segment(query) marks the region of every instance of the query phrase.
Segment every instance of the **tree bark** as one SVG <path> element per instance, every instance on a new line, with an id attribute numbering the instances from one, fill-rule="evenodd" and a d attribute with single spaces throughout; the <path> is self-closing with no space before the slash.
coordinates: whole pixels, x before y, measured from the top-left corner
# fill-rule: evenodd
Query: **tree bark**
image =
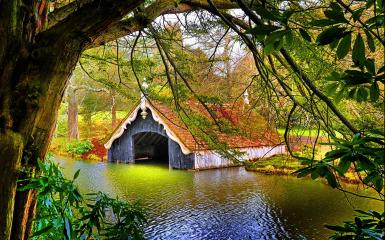
<path id="1" fill-rule="evenodd" d="M 0 0 L 0 147 L 0 174 L 2 178 L 0 182 L 0 240 L 26 239 L 30 231 L 36 205 L 36 194 L 32 191 L 16 192 L 18 177 L 24 177 L 34 173 L 37 166 L 37 158 L 44 159 L 49 145 L 56 121 L 58 109 L 68 80 L 86 44 L 99 36 L 112 24 L 120 20 L 145 1 L 141 0 L 130 0 L 122 1 L 108 0 L 90 1 L 73 11 L 65 18 L 50 28 L 44 30 L 44 23 L 47 18 L 47 1 L 32 0 L 28 1 L 12 0 Z M 24 174 L 18 174 L 22 166 Z"/>
<path id="2" fill-rule="evenodd" d="M 8 239 L 11 233 L 11 229 L 14 209 L 16 189 L 16 183 L 20 166 L 23 146 L 23 143 L 21 135 L 8 130 L 0 133 L 0 177 L 1 175 L 0 187 L 0 239 Z"/>
<path id="3" fill-rule="evenodd" d="M 67 89 L 68 112 L 67 114 L 68 118 L 68 136 L 70 141 L 79 139 L 78 120 L 78 104 L 75 89 L 71 86 L 70 85 Z"/>

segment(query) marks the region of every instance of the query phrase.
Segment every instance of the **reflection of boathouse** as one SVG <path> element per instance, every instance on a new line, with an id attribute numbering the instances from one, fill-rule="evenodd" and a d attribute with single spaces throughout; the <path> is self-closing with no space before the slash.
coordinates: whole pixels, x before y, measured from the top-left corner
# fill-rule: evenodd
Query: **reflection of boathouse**
<path id="1" fill-rule="evenodd" d="M 116 161 L 130 163 L 144 159 L 166 160 L 171 168 L 182 169 L 202 169 L 224 167 L 233 165 L 233 161 L 229 160 L 204 141 L 193 135 L 186 124 L 178 117 L 179 115 L 169 107 L 162 103 L 155 101 L 150 101 L 143 97 L 142 100 L 129 114 L 112 134 L 105 146 L 108 150 L 108 160 L 112 162 Z M 278 136 L 271 131 L 267 130 L 266 123 L 258 117 L 254 116 L 253 118 L 251 113 L 246 117 L 239 115 L 246 112 L 241 106 L 235 107 L 212 106 L 214 113 L 218 119 L 225 119 L 241 129 L 246 130 L 241 134 L 233 134 L 217 133 L 216 136 L 219 142 L 226 144 L 229 149 L 235 149 L 244 153 L 240 160 L 268 157 L 285 151 L 285 147 L 278 143 Z M 189 108 L 201 113 L 207 119 L 211 118 L 204 109 L 196 104 L 191 103 Z M 257 128 L 250 127 L 258 124 L 264 126 Z M 247 119 L 251 121 L 249 125 Z"/>

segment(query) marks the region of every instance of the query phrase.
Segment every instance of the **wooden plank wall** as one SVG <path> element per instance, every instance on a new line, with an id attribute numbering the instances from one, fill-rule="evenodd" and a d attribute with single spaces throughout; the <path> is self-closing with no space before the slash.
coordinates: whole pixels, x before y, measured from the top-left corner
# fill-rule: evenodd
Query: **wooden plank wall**
<path id="1" fill-rule="evenodd" d="M 205 169 L 234 166 L 233 161 L 227 159 L 222 156 L 214 151 L 200 151 L 195 153 L 195 162 L 194 169 Z M 257 158 L 266 158 L 278 154 L 282 154 L 286 152 L 286 149 L 284 145 L 279 145 L 277 146 L 272 146 L 256 147 L 240 149 L 239 150 L 244 152 L 245 154 L 241 157 L 240 161 L 249 160 Z"/>
<path id="2" fill-rule="evenodd" d="M 171 168 L 182 169 L 194 169 L 194 161 L 195 155 L 196 154 L 192 153 L 186 155 L 182 153 L 180 146 L 176 142 L 171 139 L 168 139 L 168 143 L 169 161 L 169 165 Z"/>
<path id="3" fill-rule="evenodd" d="M 168 138 L 169 165 L 171 168 L 184 169 L 192 169 L 194 166 L 194 154 L 190 154 L 186 155 L 182 153 L 179 145 L 168 137 L 162 125 L 161 125 L 153 119 L 152 115 L 150 110 L 146 110 L 149 112 L 145 120 L 141 118 L 140 114 L 136 115 L 138 116 L 131 124 L 126 126 L 127 128 L 124 132 L 122 136 L 115 140 L 112 145 L 108 152 L 108 160 L 111 162 L 119 162 L 130 163 L 134 162 L 134 150 L 133 135 L 144 132 L 154 132 L 159 134 Z"/>

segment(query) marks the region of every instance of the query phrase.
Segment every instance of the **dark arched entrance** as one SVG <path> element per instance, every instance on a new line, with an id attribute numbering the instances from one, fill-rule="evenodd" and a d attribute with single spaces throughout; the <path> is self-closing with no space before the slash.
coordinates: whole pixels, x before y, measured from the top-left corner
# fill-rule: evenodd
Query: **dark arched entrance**
<path id="1" fill-rule="evenodd" d="M 169 160 L 168 147 L 168 138 L 157 133 L 153 132 L 141 132 L 133 135 L 133 148 L 134 158 L 136 163 L 145 162 L 149 162 L 149 161 L 153 162 L 166 163 L 168 164 Z"/>

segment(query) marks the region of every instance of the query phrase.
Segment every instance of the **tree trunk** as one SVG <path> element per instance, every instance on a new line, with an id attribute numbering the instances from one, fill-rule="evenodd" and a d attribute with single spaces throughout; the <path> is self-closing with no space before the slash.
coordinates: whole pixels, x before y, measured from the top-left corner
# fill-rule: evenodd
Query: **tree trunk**
<path id="1" fill-rule="evenodd" d="M 36 205 L 36 193 L 32 191 L 16 192 L 16 184 L 17 180 L 34 174 L 37 166 L 37 159 L 44 159 L 55 125 L 58 111 L 68 79 L 75 65 L 82 50 L 82 43 L 74 41 L 54 41 L 55 37 L 50 36 L 51 42 L 47 41 L 37 42 L 33 51 L 24 50 L 17 58 L 13 65 L 8 65 L 8 71 L 1 72 L 0 119 L 0 176 L 8 176 L 0 182 L 0 239 L 26 239 L 32 228 L 31 216 L 33 216 Z M 21 164 L 24 170 L 22 174 L 18 174 Z"/>
<path id="2" fill-rule="evenodd" d="M 67 114 L 68 118 L 68 136 L 70 141 L 79 139 L 78 122 L 78 104 L 75 89 L 71 86 L 70 85 L 67 89 L 68 112 Z"/>
<path id="3" fill-rule="evenodd" d="M 8 239 L 11 233 L 11 229 L 13 216 L 13 212 L 15 200 L 16 188 L 16 183 L 18 175 L 18 171 L 20 167 L 23 145 L 23 143 L 21 135 L 16 133 L 9 130 L 5 130 L 5 132 L 0 132 L 0 176 L 2 176 L 0 183 L 0 239 Z"/>
<path id="4" fill-rule="evenodd" d="M 90 45 L 114 24 L 130 13 L 145 1 L 133 0 L 117 1 L 113 0 L 91 1 L 85 1 L 83 5 L 78 5 L 78 1 L 69 3 L 71 11 L 64 9 L 68 14 L 55 24 L 47 28 L 45 23 L 48 15 L 48 0 L 0 0 L 0 174 L 2 178 L 0 182 L 0 240 L 26 239 L 31 230 L 34 213 L 36 206 L 36 194 L 32 191 L 16 192 L 17 180 L 35 174 L 37 166 L 37 159 L 44 159 L 50 142 L 56 121 L 59 107 L 69 78 L 80 56 L 86 45 Z M 21 175 L 20 169 L 24 170 Z"/>
<path id="5" fill-rule="evenodd" d="M 230 37 L 228 33 L 225 37 L 225 44 L 224 49 L 223 56 L 225 59 L 224 65 L 225 71 L 226 77 L 225 75 L 226 85 L 226 92 L 227 94 L 226 99 L 229 103 L 231 101 L 232 97 L 232 87 L 233 89 L 232 82 L 232 75 L 230 59 L 231 59 L 230 52 Z"/>
<path id="6" fill-rule="evenodd" d="M 114 92 L 111 92 L 112 96 L 112 100 L 111 113 L 111 120 L 112 118 L 111 123 L 112 129 L 115 129 L 117 123 L 116 110 L 116 101 Z"/>

